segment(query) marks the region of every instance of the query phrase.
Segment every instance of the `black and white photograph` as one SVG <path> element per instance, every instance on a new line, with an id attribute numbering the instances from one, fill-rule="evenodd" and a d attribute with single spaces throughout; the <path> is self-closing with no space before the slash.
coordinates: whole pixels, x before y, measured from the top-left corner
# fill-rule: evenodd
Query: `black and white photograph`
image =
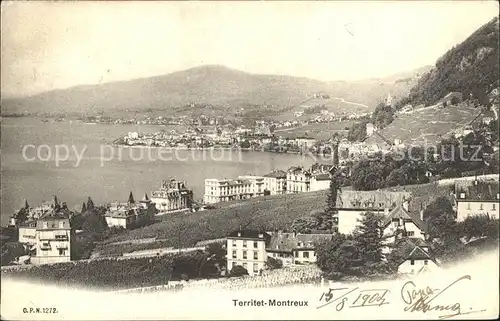
<path id="1" fill-rule="evenodd" d="M 0 319 L 5 320 L 396 320 L 499 319 L 499 114 L 500 103 L 499 2 L 493 1 L 10 1 L 1 1 L 1 40 L 0 189 L 1 290 Z"/>

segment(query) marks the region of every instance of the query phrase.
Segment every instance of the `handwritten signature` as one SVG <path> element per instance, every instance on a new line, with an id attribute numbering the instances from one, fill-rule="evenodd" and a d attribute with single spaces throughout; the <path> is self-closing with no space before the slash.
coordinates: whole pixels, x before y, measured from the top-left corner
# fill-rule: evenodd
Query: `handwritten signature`
<path id="1" fill-rule="evenodd" d="M 404 309 L 405 312 L 423 312 L 425 313 L 429 311 L 443 311 L 452 312 L 452 313 L 439 316 L 439 319 L 444 319 L 454 317 L 454 316 L 481 312 L 486 310 L 481 310 L 462 312 L 461 308 L 461 304 L 457 302 L 445 304 L 436 304 L 432 305 L 434 300 L 457 283 L 463 280 L 471 280 L 471 275 L 464 275 L 451 283 L 442 290 L 431 288 L 429 285 L 422 288 L 418 288 L 413 281 L 406 282 L 401 289 L 401 298 L 407 306 Z"/>
<path id="2" fill-rule="evenodd" d="M 324 307 L 331 304 L 336 303 L 336 310 L 339 311 L 343 310 L 349 298 L 354 299 L 351 304 L 347 304 L 349 308 L 353 308 L 373 306 L 379 306 L 390 303 L 386 301 L 386 294 L 390 292 L 388 289 L 371 289 L 361 290 L 357 287 L 350 290 L 347 288 L 329 288 L 329 291 L 322 294 L 319 300 L 323 304 L 317 307 L 317 309 Z M 340 292 L 339 296 L 334 297 L 334 292 Z"/>
<path id="3" fill-rule="evenodd" d="M 463 280 L 471 280 L 471 275 L 464 275 L 451 283 L 442 290 L 437 289 L 431 286 L 418 287 L 413 281 L 406 282 L 401 289 L 400 294 L 402 301 L 405 303 L 404 312 L 421 312 L 426 313 L 430 311 L 439 311 L 447 313 L 439 316 L 439 319 L 444 319 L 456 316 L 486 311 L 484 310 L 479 310 L 463 312 L 459 302 L 437 304 L 433 301 L 454 285 Z M 347 307 L 352 308 L 380 306 L 390 304 L 389 298 L 390 290 L 386 289 L 361 289 L 357 287 L 352 289 L 346 288 L 329 288 L 328 291 L 324 292 L 319 299 L 320 304 L 317 309 L 322 308 L 328 305 L 334 304 L 336 311 L 340 311 Z"/>

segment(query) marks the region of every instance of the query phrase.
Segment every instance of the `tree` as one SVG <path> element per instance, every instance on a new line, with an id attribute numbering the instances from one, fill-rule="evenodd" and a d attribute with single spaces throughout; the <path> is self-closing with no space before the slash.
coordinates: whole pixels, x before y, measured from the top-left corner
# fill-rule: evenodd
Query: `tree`
<path id="1" fill-rule="evenodd" d="M 397 186 L 401 186 L 406 184 L 406 179 L 405 175 L 404 170 L 403 168 L 399 168 L 394 170 L 389 174 L 389 175 L 385 181 L 385 185 L 386 187 Z"/>
<path id="2" fill-rule="evenodd" d="M 271 270 L 283 268 L 283 264 L 282 260 L 271 257 L 268 257 L 265 265 L 266 267 L 267 268 Z"/>
<path id="3" fill-rule="evenodd" d="M 391 123 L 394 119 L 393 113 L 394 115 L 394 113 L 391 106 L 386 106 L 385 104 L 381 103 L 375 108 L 375 110 L 373 113 L 372 118 L 373 124 L 377 127 L 381 129 L 385 127 Z"/>
<path id="4" fill-rule="evenodd" d="M 460 235 L 463 235 L 468 241 L 474 237 L 484 237 L 493 238 L 498 237 L 499 228 L 497 219 L 493 219 L 488 215 L 475 215 L 467 217 L 463 222 L 458 223 Z"/>
<path id="5" fill-rule="evenodd" d="M 87 202 L 87 206 L 85 207 L 89 210 L 94 209 L 94 204 L 90 196 L 89 195 Z"/>
<path id="6" fill-rule="evenodd" d="M 82 213 L 86 212 L 87 208 L 85 202 L 82 203 L 81 213 Z"/>
<path id="7" fill-rule="evenodd" d="M 135 202 L 132 191 L 131 191 L 129 195 L 128 202 L 129 203 L 134 204 L 132 203 L 136 203 Z"/>
<path id="8" fill-rule="evenodd" d="M 426 207 L 423 213 L 423 217 L 424 221 L 430 218 L 431 217 L 437 217 L 443 214 L 454 216 L 454 211 L 452 205 L 450 201 L 447 197 L 443 196 L 437 198 L 431 203 Z"/>
<path id="9" fill-rule="evenodd" d="M 250 148 L 251 146 L 250 142 L 246 139 L 240 143 L 240 147 L 243 148 Z"/>
<path id="10" fill-rule="evenodd" d="M 349 129 L 348 132 L 347 137 L 349 141 L 359 141 L 363 140 L 366 136 L 366 125 L 369 121 L 367 120 L 361 122 L 353 124 Z"/>
<path id="11" fill-rule="evenodd" d="M 242 266 L 241 265 L 237 265 L 233 267 L 230 272 L 230 276 L 238 277 L 241 276 L 248 275 L 248 271 Z"/>
<path id="12" fill-rule="evenodd" d="M 316 263 L 317 265 L 328 279 L 339 280 L 347 276 L 352 276 L 361 275 L 360 267 L 362 267 L 363 263 L 360 252 L 351 235 L 335 234 L 331 239 L 318 242 L 315 246 L 317 259 Z"/>
<path id="13" fill-rule="evenodd" d="M 334 177 L 332 177 L 330 181 L 329 193 L 327 197 L 326 204 L 326 209 L 323 215 L 323 221 L 324 229 L 328 229 L 329 231 L 332 227 L 333 223 L 333 216 L 336 212 L 336 204 L 338 195 L 339 187 L 339 186 Z"/>
<path id="14" fill-rule="evenodd" d="M 353 238 L 359 251 L 362 253 L 363 263 L 369 266 L 381 262 L 383 258 L 382 249 L 383 245 L 382 240 L 383 234 L 382 215 L 371 212 L 363 213 L 358 225 L 354 231 Z"/>
<path id="15" fill-rule="evenodd" d="M 291 228 L 293 232 L 297 233 L 306 234 L 310 233 L 312 229 L 315 229 L 317 225 L 317 219 L 313 217 L 309 216 L 306 217 L 298 218 L 297 218 L 293 221 L 292 226 Z"/>
<path id="16" fill-rule="evenodd" d="M 457 96 L 453 96 L 450 101 L 451 105 L 457 105 L 460 101 L 458 97 Z"/>

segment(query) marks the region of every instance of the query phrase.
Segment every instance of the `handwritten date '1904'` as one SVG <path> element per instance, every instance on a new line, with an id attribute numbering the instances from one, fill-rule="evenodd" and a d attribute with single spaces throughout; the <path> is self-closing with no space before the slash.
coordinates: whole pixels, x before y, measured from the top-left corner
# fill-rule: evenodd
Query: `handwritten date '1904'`
<path id="1" fill-rule="evenodd" d="M 371 289 L 361 290 L 357 287 L 353 289 L 343 288 L 331 288 L 326 292 L 322 294 L 319 300 L 323 305 L 317 307 L 318 309 L 328 305 L 336 303 L 335 307 L 337 311 L 343 310 L 346 305 L 352 308 L 374 306 L 379 306 L 390 303 L 386 299 L 386 294 L 390 292 L 388 289 Z"/>

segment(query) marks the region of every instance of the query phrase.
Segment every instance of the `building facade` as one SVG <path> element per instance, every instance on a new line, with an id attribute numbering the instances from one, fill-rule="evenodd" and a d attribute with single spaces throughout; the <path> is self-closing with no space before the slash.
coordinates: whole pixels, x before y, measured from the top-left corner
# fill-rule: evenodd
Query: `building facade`
<path id="1" fill-rule="evenodd" d="M 330 188 L 330 183 L 331 179 L 329 174 L 317 174 L 311 176 L 310 185 L 310 191 L 313 191 L 326 190 Z"/>
<path id="2" fill-rule="evenodd" d="M 277 195 L 286 193 L 287 183 L 287 173 L 281 170 L 277 170 L 265 175 L 264 176 L 264 190 L 270 195 Z"/>
<path id="3" fill-rule="evenodd" d="M 130 201 L 126 203 L 112 202 L 105 213 L 105 219 L 108 227 L 122 227 L 126 229 L 129 229 L 144 225 L 152 221 L 156 212 L 155 205 L 148 199 L 146 193 L 145 196 L 140 202 Z"/>
<path id="4" fill-rule="evenodd" d="M 241 266 L 247 270 L 250 276 L 259 275 L 264 270 L 267 259 L 266 247 L 269 243 L 270 239 L 270 235 L 266 232 L 253 230 L 241 230 L 231 233 L 227 238 L 227 270 L 230 271 L 237 265 Z"/>
<path id="5" fill-rule="evenodd" d="M 287 185 L 286 190 L 288 194 L 306 192 L 310 192 L 310 185 L 311 173 L 303 167 L 298 166 L 294 166 L 289 168 L 287 172 Z"/>
<path id="6" fill-rule="evenodd" d="M 35 264 L 42 264 L 67 262 L 71 260 L 71 230 L 69 217 L 54 212 L 40 217 L 36 222 L 36 233 L 35 256 L 31 257 L 31 262 Z"/>
<path id="7" fill-rule="evenodd" d="M 323 240 L 329 240 L 332 238 L 332 234 L 300 234 L 292 233 L 276 232 L 272 234 L 268 247 L 266 248 L 267 256 L 281 260 L 284 266 L 287 266 L 299 264 L 308 264 L 316 262 L 316 255 L 314 246 L 315 242 Z"/>
<path id="8" fill-rule="evenodd" d="M 152 192 L 151 195 L 151 201 L 159 211 L 164 212 L 174 211 L 179 210 L 186 209 L 190 208 L 193 202 L 193 190 L 186 188 L 186 181 L 176 181 L 174 178 L 168 181 L 164 180 L 161 183 L 160 189 Z"/>
<path id="9" fill-rule="evenodd" d="M 246 180 L 218 179 L 205 179 L 205 185 L 204 204 L 211 204 L 221 202 L 225 202 L 233 200 L 237 200 L 246 199 L 252 197 L 252 185 L 250 181 Z"/>
<path id="10" fill-rule="evenodd" d="M 427 246 L 414 246 L 408 248 L 410 249 L 409 254 L 404 256 L 404 260 L 398 265 L 398 273 L 401 274 L 418 275 L 423 273 L 435 271 L 440 269 L 440 267 L 436 260 L 432 257 Z"/>
<path id="11" fill-rule="evenodd" d="M 499 181 L 480 181 L 476 180 L 472 182 L 456 182 L 455 187 L 456 195 L 457 221 L 464 221 L 468 216 L 487 215 L 493 219 L 499 218 L 499 204 L 500 200 L 499 187 Z"/>
<path id="12" fill-rule="evenodd" d="M 412 193 L 404 192 L 372 191 L 343 191 L 337 195 L 337 214 L 333 217 L 334 223 L 338 228 L 338 232 L 344 234 L 351 234 L 358 225 L 363 213 L 370 211 L 370 212 L 382 214 L 387 217 L 391 211 L 405 202 L 410 200 Z"/>

